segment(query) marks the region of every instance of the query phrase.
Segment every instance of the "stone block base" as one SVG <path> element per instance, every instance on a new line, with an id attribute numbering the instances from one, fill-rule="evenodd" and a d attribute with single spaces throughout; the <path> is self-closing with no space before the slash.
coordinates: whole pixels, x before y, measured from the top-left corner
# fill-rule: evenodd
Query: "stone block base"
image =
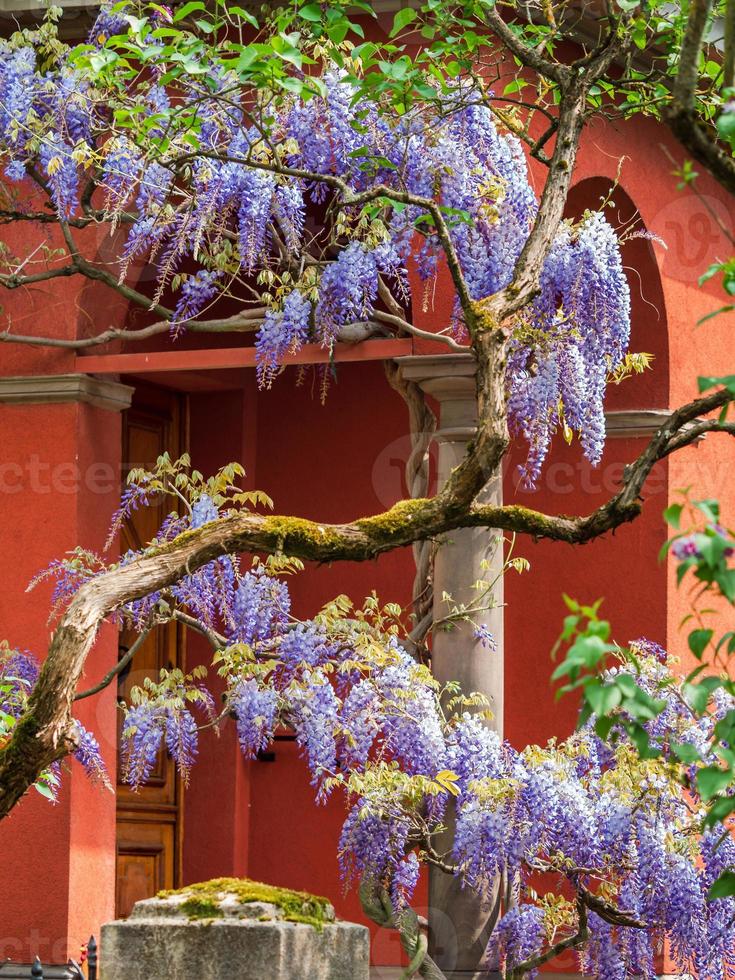
<path id="1" fill-rule="evenodd" d="M 213 917 L 187 917 L 187 897 L 185 893 L 138 902 L 129 919 L 102 926 L 101 965 L 105 980 L 369 980 L 369 930 L 363 926 L 345 922 L 326 922 L 318 928 L 311 924 L 286 920 L 281 909 L 264 902 L 241 903 L 225 895 Z"/>

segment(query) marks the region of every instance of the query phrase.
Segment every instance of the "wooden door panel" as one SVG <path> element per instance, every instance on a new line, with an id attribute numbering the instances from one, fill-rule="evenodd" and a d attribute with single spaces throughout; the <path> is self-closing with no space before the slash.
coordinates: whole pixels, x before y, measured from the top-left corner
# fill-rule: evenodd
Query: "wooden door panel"
<path id="1" fill-rule="evenodd" d="M 170 822 L 164 823 L 119 819 L 118 824 L 116 905 L 116 914 L 121 917 L 128 916 L 136 901 L 155 895 L 160 890 L 175 887 L 174 855 L 175 851 L 175 824 Z"/>
<path id="2" fill-rule="evenodd" d="M 164 749 L 159 755 L 149 781 L 136 792 L 122 782 L 118 771 L 117 800 L 117 884 L 116 905 L 118 917 L 128 915 L 135 901 L 152 896 L 161 889 L 175 887 L 178 883 L 181 794 L 182 788 L 172 761 Z M 123 457 L 127 470 L 136 467 L 151 468 L 162 453 L 167 452 L 174 458 L 181 452 L 181 428 L 182 408 L 178 396 L 172 394 L 163 400 L 159 394 L 156 409 L 132 409 L 125 413 L 123 425 Z M 174 623 L 153 632 L 137 653 L 133 665 L 118 677 L 118 696 L 126 701 L 133 686 L 141 686 L 146 676 L 157 677 L 161 668 L 172 668 L 180 664 L 180 637 Z M 134 513 L 121 532 L 120 548 L 122 554 L 131 549 L 138 550 L 153 538 L 171 507 L 170 503 L 162 501 L 159 505 L 142 508 Z M 120 635 L 121 656 L 137 638 L 135 632 L 123 630 Z"/>

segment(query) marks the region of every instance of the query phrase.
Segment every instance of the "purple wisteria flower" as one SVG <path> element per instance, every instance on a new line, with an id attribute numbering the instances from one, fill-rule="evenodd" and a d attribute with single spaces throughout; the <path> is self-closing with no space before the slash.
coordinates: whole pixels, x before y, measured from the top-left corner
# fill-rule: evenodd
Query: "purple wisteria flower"
<path id="1" fill-rule="evenodd" d="M 165 719 L 165 709 L 142 704 L 134 707 L 127 712 L 122 744 L 122 767 L 123 777 L 133 789 L 138 789 L 150 778 L 163 742 Z"/>
<path id="2" fill-rule="evenodd" d="M 235 717 L 239 742 L 243 753 L 247 759 L 253 759 L 264 749 L 272 738 L 276 724 L 278 705 L 278 695 L 272 688 L 262 687 L 253 679 L 239 681 L 229 695 L 228 702 Z"/>
<path id="3" fill-rule="evenodd" d="M 87 774 L 93 781 L 97 781 L 108 788 L 112 788 L 106 767 L 102 758 L 99 744 L 97 738 L 77 721 L 77 731 L 79 742 L 77 749 L 74 753 L 74 757 L 82 766 Z"/>
<path id="4" fill-rule="evenodd" d="M 497 642 L 493 633 L 492 633 L 487 625 L 482 624 L 474 629 L 474 638 L 484 647 L 494 652 L 497 651 Z"/>
<path id="5" fill-rule="evenodd" d="M 185 328 L 186 321 L 196 317 L 218 293 L 220 281 L 223 277 L 223 272 L 215 270 L 201 270 L 187 278 L 181 288 L 179 299 L 171 322 L 174 335 Z"/>
<path id="6" fill-rule="evenodd" d="M 312 303 L 304 297 L 302 293 L 297 289 L 290 292 L 280 309 L 268 311 L 258 332 L 256 340 L 256 350 L 258 377 L 261 385 L 269 386 L 281 366 L 286 355 L 297 351 L 308 340 L 312 310 Z"/>
<path id="7" fill-rule="evenodd" d="M 154 304 L 173 286 L 172 332 L 175 336 L 224 296 L 261 293 L 266 310 L 256 337 L 258 383 L 267 388 L 289 356 L 311 340 L 331 349 L 346 326 L 372 319 L 380 288 L 387 289 L 401 308 L 418 307 L 421 299 L 410 295 L 407 267 L 415 254 L 419 276 L 428 284 L 438 273 L 442 251 L 440 237 L 420 203 L 387 205 L 379 220 L 367 221 L 359 206 L 331 209 L 328 202 L 345 187 L 355 194 L 380 187 L 437 202 L 445 211 L 449 237 L 472 300 L 488 298 L 508 285 L 539 210 L 521 142 L 499 128 L 490 108 L 473 99 L 463 82 L 447 83 L 435 114 L 389 117 L 374 100 L 360 95 L 344 71 L 327 71 L 318 81 L 322 93 L 308 98 L 287 94 L 272 104 L 267 139 L 270 149 L 293 172 L 276 174 L 263 164 L 264 136 L 233 99 L 219 97 L 233 82 L 222 65 L 213 64 L 208 93 L 159 83 L 165 65 L 153 59 L 151 72 L 130 86 L 130 115 L 146 119 L 145 140 L 136 138 L 135 126 L 112 126 L 109 112 L 80 69 L 64 63 L 41 72 L 34 47 L 0 43 L 0 139 L 6 148 L 5 172 L 10 180 L 24 180 L 31 165 L 45 180 L 59 215 L 76 215 L 91 159 L 98 158 L 107 218 L 125 228 L 119 273 L 124 279 L 133 261 L 146 261 L 156 268 Z M 520 472 L 525 486 L 535 486 L 556 429 L 578 433 L 585 456 L 595 465 L 600 462 L 605 436 L 603 404 L 608 375 L 621 366 L 629 343 L 630 299 L 617 236 L 601 213 L 586 213 L 580 221 L 562 225 L 543 264 L 539 294 L 521 313 L 511 339 L 507 370 L 508 413 L 511 433 L 528 441 L 528 457 Z M 114 34 L 127 34 L 133 21 L 124 8 L 104 7 L 91 30 L 90 45 L 103 47 Z M 314 257 L 314 218 L 331 226 L 335 246 Z M 461 310 L 456 302 L 449 327 L 456 337 L 467 339 Z M 181 125 L 190 99 L 199 126 Z M 153 31 L 146 42 L 163 53 L 165 44 Z M 175 181 L 170 161 L 189 160 Z M 165 24 L 168 16 L 160 6 L 151 16 Z"/>
<path id="8" fill-rule="evenodd" d="M 288 619 L 290 608 L 290 597 L 286 584 L 274 577 L 269 575 L 260 567 L 245 574 L 235 592 L 232 613 L 233 625 L 229 634 L 231 640 L 251 644 L 274 638 L 280 634 Z"/>

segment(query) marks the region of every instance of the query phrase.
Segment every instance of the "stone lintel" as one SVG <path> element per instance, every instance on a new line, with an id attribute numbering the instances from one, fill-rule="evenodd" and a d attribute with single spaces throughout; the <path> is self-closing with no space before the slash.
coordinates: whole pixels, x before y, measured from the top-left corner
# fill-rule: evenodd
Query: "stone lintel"
<path id="1" fill-rule="evenodd" d="M 666 409 L 640 409 L 642 410 L 614 411 L 605 413 L 607 438 L 630 438 L 641 437 L 650 438 L 668 422 L 673 412 Z M 684 432 L 692 424 L 684 425 Z"/>
<path id="2" fill-rule="evenodd" d="M 130 407 L 134 390 L 133 387 L 106 379 L 102 380 L 85 374 L 63 374 L 61 375 L 45 375 L 0 377 L 0 403 L 9 404 L 35 404 L 84 403 L 112 411 L 122 411 Z"/>

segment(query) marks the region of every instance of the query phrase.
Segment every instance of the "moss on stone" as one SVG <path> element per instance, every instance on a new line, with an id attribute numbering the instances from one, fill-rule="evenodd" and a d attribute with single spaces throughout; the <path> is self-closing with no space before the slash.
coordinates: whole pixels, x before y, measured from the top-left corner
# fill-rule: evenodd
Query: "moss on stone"
<path id="1" fill-rule="evenodd" d="M 193 897 L 188 899 L 180 906 L 180 910 L 189 920 L 204 919 L 210 919 L 217 918 L 222 916 L 222 911 L 217 903 L 208 899 L 202 899 Z"/>
<path id="2" fill-rule="evenodd" d="M 195 884 L 176 890 L 160 891 L 157 897 L 163 899 L 175 896 L 187 897 L 179 908 L 189 919 L 206 920 L 225 916 L 220 904 L 225 897 L 233 896 L 240 904 L 259 902 L 272 905 L 280 909 L 286 921 L 309 924 L 319 929 L 333 918 L 333 910 L 329 901 L 323 897 L 240 878 L 220 878 Z"/>

